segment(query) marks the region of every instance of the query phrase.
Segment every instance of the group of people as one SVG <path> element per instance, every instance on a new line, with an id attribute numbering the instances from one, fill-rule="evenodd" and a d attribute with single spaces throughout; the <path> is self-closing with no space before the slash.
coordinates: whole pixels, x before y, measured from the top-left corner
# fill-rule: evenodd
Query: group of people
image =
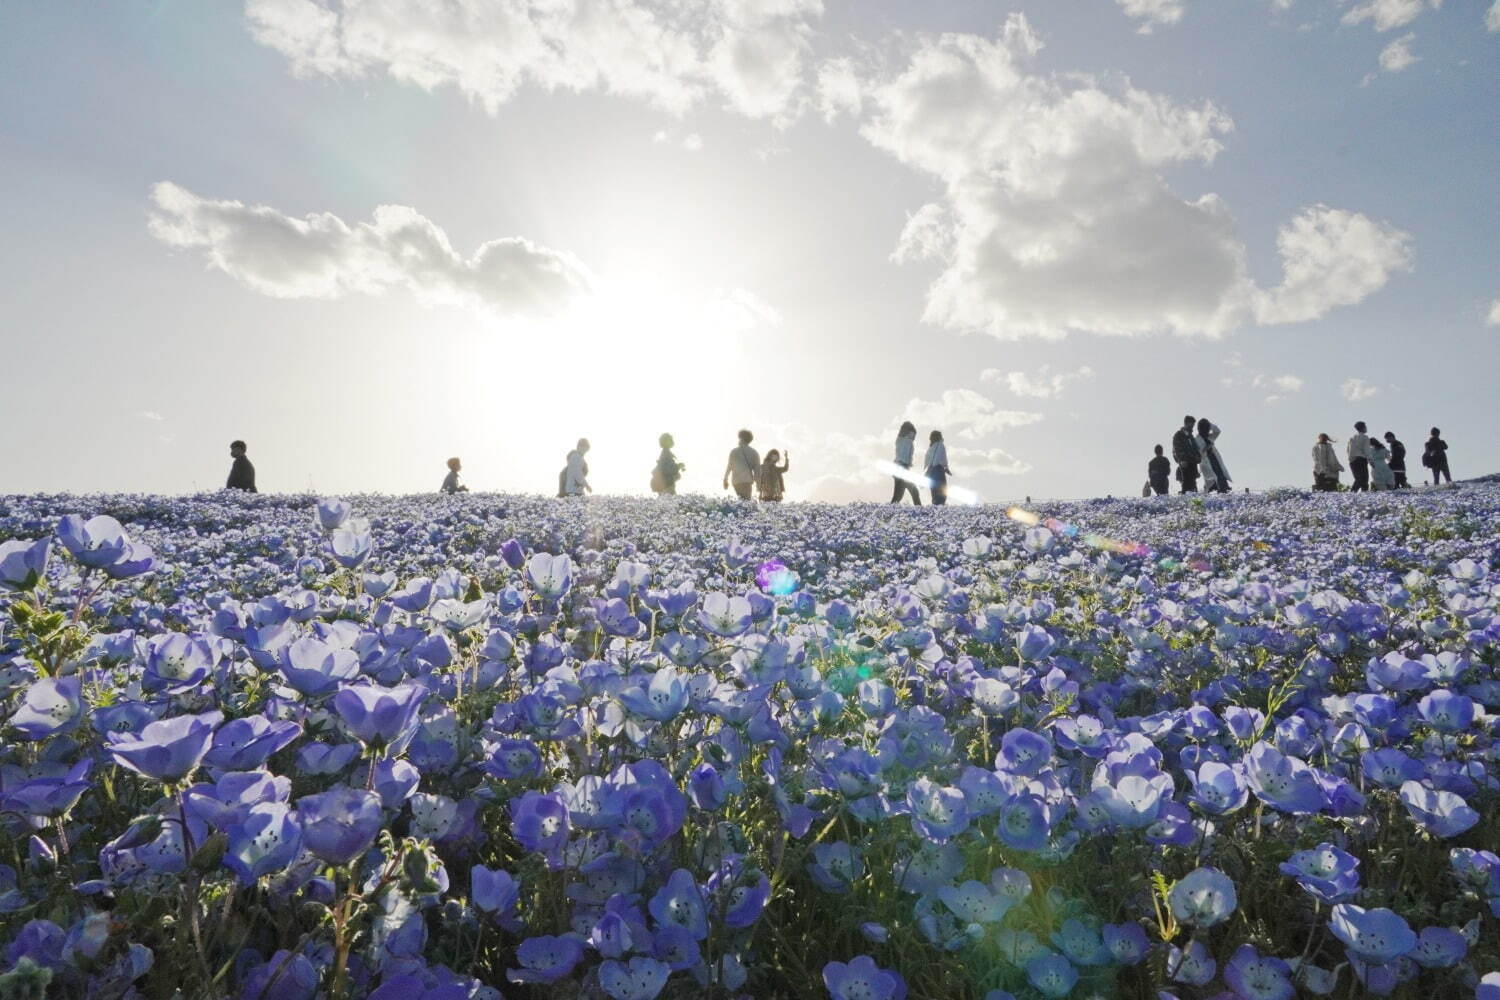
<path id="1" fill-rule="evenodd" d="M 1346 453 L 1352 478 L 1351 492 L 1387 490 L 1409 487 L 1406 464 L 1406 446 L 1390 431 L 1384 432 L 1383 439 L 1369 436 L 1365 422 L 1359 421 L 1354 424 L 1354 433 L 1346 442 Z M 1314 491 L 1333 492 L 1341 490 L 1340 475 L 1345 469 L 1337 456 L 1334 439 L 1326 433 L 1320 433 L 1312 449 L 1314 468 Z M 1433 484 L 1452 481 L 1447 455 L 1448 445 L 1441 437 L 1440 428 L 1433 427 L 1424 447 L 1422 464 L 1432 472 Z"/>
<path id="2" fill-rule="evenodd" d="M 917 432 L 913 422 L 905 421 L 900 426 L 896 440 L 894 462 L 903 471 L 894 475 L 894 488 L 890 504 L 900 504 L 908 494 L 915 505 L 921 506 L 919 484 L 924 483 L 929 487 L 932 505 L 941 506 L 947 504 L 948 480 L 952 476 L 942 432 L 934 429 L 929 435 L 929 443 L 923 458 L 923 473 L 920 479 L 912 474 Z"/>
<path id="3" fill-rule="evenodd" d="M 1231 476 L 1216 444 L 1221 429 L 1205 417 L 1196 419 L 1188 414 L 1172 439 L 1172 461 L 1176 462 L 1176 477 L 1181 493 L 1196 493 L 1201 475 L 1204 491 L 1230 493 Z M 1164 495 L 1170 492 L 1169 476 L 1172 463 L 1165 457 L 1163 446 L 1159 444 L 1154 447 L 1155 454 L 1148 464 L 1148 479 L 1143 489 L 1143 495 Z"/>

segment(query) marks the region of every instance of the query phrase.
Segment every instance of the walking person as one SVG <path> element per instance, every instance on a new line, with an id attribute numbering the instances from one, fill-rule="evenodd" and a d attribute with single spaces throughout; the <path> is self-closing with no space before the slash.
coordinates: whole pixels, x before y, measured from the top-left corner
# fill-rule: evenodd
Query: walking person
<path id="1" fill-rule="evenodd" d="M 759 453 L 750 446 L 753 439 L 753 433 L 745 428 L 738 432 L 738 446 L 729 453 L 723 480 L 724 488 L 729 488 L 732 483 L 736 493 L 740 499 L 751 500 L 753 487 L 759 475 L 761 463 Z"/>
<path id="2" fill-rule="evenodd" d="M 900 425 L 895 445 L 895 464 L 910 473 L 914 458 L 914 445 L 917 431 L 912 422 L 906 421 Z M 899 504 L 908 493 L 916 506 L 921 506 L 920 494 L 916 484 L 910 479 L 898 475 L 894 477 L 894 488 L 890 504 Z"/>
<path id="3" fill-rule="evenodd" d="M 1448 446 L 1440 436 L 1440 428 L 1433 427 L 1429 438 L 1426 442 L 1424 448 L 1423 464 L 1433 471 L 1433 485 L 1438 485 L 1444 478 L 1450 485 L 1452 481 L 1449 467 L 1447 454 Z"/>
<path id="4" fill-rule="evenodd" d="M 1339 490 L 1339 477 L 1344 468 L 1338 459 L 1332 438 L 1327 433 L 1320 433 L 1312 451 L 1314 478 L 1314 491 L 1335 492 Z"/>
<path id="5" fill-rule="evenodd" d="M 929 444 L 924 457 L 924 472 L 930 484 L 931 502 L 933 506 L 944 506 L 947 501 L 947 482 L 952 473 L 947 464 L 946 448 L 941 431 L 933 430 L 929 436 Z"/>
<path id="6" fill-rule="evenodd" d="M 789 469 L 789 455 L 783 460 L 782 452 L 772 448 L 765 457 L 757 477 L 757 486 L 760 502 L 782 502 L 784 494 L 784 475 Z"/>
<path id="7" fill-rule="evenodd" d="M 1369 443 L 1370 457 L 1371 489 L 1378 491 L 1387 491 L 1395 488 L 1395 480 L 1394 475 L 1388 464 L 1388 453 L 1383 443 L 1377 438 L 1371 438 Z"/>
<path id="8" fill-rule="evenodd" d="M 1355 433 L 1346 443 L 1346 454 L 1349 459 L 1352 478 L 1351 492 L 1369 491 L 1369 474 L 1370 440 L 1366 432 L 1366 425 L 1362 420 L 1354 424 Z"/>
<path id="9" fill-rule="evenodd" d="M 1201 463 L 1204 476 L 1204 487 L 1206 491 L 1225 493 L 1230 492 L 1231 478 L 1216 445 L 1216 440 L 1222 431 L 1205 417 L 1198 419 L 1195 443 L 1201 457 Z"/>
<path id="10" fill-rule="evenodd" d="M 252 493 L 258 492 L 255 480 L 255 470 L 253 464 L 248 460 L 246 443 L 242 440 L 234 440 L 230 446 L 230 454 L 233 460 L 231 469 L 226 482 L 226 489 L 246 491 Z"/>
<path id="11" fill-rule="evenodd" d="M 461 471 L 461 460 L 457 457 L 452 457 L 446 462 L 448 470 L 440 489 L 442 493 L 449 494 L 468 492 L 468 488 L 459 483 L 459 475 Z"/>
<path id="12" fill-rule="evenodd" d="M 1389 448 L 1390 453 L 1389 462 L 1389 467 L 1394 476 L 1395 488 L 1409 488 L 1405 464 L 1406 448 L 1403 442 L 1397 439 L 1393 432 L 1387 431 L 1383 436 Z"/>
<path id="13" fill-rule="evenodd" d="M 672 450 L 676 443 L 670 433 L 663 433 L 659 438 L 660 454 L 657 462 L 652 471 L 651 484 L 652 491 L 659 495 L 676 495 L 676 484 L 686 466 L 682 463 L 678 462 Z"/>
<path id="14" fill-rule="evenodd" d="M 585 438 L 580 438 L 575 448 L 568 453 L 565 468 L 559 473 L 559 497 L 567 497 L 582 496 L 586 493 L 592 493 L 592 488 L 587 479 L 589 470 L 585 457 L 590 448 L 590 442 Z"/>
<path id="15" fill-rule="evenodd" d="M 1183 426 L 1175 432 L 1172 441 L 1173 458 L 1177 465 L 1176 478 L 1181 486 L 1180 493 L 1196 493 L 1201 458 L 1194 436 L 1195 418 L 1190 415 L 1184 417 Z"/>
<path id="16" fill-rule="evenodd" d="M 1158 443 L 1154 449 L 1154 456 L 1148 463 L 1148 478 L 1151 490 L 1157 495 L 1165 495 L 1169 493 L 1171 464 L 1164 454 L 1164 447 Z"/>

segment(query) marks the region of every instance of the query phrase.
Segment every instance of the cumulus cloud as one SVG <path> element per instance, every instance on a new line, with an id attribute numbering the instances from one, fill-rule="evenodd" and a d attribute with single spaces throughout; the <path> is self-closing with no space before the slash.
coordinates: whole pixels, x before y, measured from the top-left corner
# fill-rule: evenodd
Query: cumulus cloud
<path id="1" fill-rule="evenodd" d="M 1412 268 L 1410 235 L 1389 225 L 1349 211 L 1318 205 L 1305 209 L 1278 231 L 1277 246 L 1285 275 L 1280 286 L 1256 293 L 1255 317 L 1262 323 L 1300 322 L 1321 317 L 1334 307 L 1358 303 L 1386 284 L 1392 273 Z"/>
<path id="2" fill-rule="evenodd" d="M 278 298 L 337 298 L 351 293 L 380 294 L 392 288 L 405 288 L 428 302 L 472 305 L 504 315 L 544 315 L 564 307 L 592 283 L 588 270 L 574 256 L 513 237 L 486 242 L 467 258 L 455 251 L 443 230 L 410 207 L 387 205 L 376 208 L 372 221 L 350 225 L 329 212 L 297 218 L 266 206 L 250 206 L 238 201 L 205 199 L 171 182 L 161 182 L 153 188 L 150 233 L 170 246 L 202 251 L 210 264 L 256 291 Z"/>
<path id="3" fill-rule="evenodd" d="M 1379 394 L 1379 388 L 1360 378 L 1351 378 L 1343 382 L 1340 388 L 1341 394 L 1347 401 L 1356 402 L 1366 400 Z"/>
<path id="4" fill-rule="evenodd" d="M 1370 20 L 1377 31 L 1382 32 L 1404 27 L 1421 15 L 1424 9 L 1423 0 L 1361 0 L 1347 10 L 1342 19 L 1345 24 L 1358 24 Z M 1442 0 L 1428 0 L 1433 10 L 1441 6 Z"/>
<path id="5" fill-rule="evenodd" d="M 1015 395 L 1032 398 L 1045 399 L 1060 396 L 1068 385 L 1093 378 L 1095 372 L 1088 366 L 1083 366 L 1074 371 L 1053 372 L 1050 365 L 1043 365 L 1035 374 L 1019 371 L 1006 371 L 999 369 L 986 369 L 981 374 L 981 381 L 1003 384 Z"/>
<path id="6" fill-rule="evenodd" d="M 1486 29 L 1491 33 L 1500 32 L 1500 0 L 1495 0 L 1495 2 L 1489 9 L 1486 15 L 1485 24 Z"/>
<path id="7" fill-rule="evenodd" d="M 967 440 L 977 440 L 1005 429 L 1033 424 L 1043 419 L 1041 414 L 1028 411 L 998 409 L 990 399 L 971 389 L 945 390 L 939 400 L 911 399 L 903 410 L 902 419 L 911 421 L 921 428 L 942 430 L 946 435 L 956 433 Z"/>
<path id="8" fill-rule="evenodd" d="M 943 270 L 929 290 L 924 316 L 929 323 L 1011 339 L 1028 336 L 1059 338 L 1074 330 L 1125 336 L 1161 332 L 1219 336 L 1250 320 L 1281 322 L 1313 317 L 1371 292 L 1385 282 L 1372 266 L 1359 272 L 1365 280 L 1353 283 L 1336 261 L 1317 258 L 1309 237 L 1320 232 L 1327 239 L 1404 235 L 1354 213 L 1314 206 L 1283 228 L 1284 288 L 1263 293 L 1248 276 L 1247 255 L 1227 206 L 1215 194 L 1181 197 L 1166 182 L 1164 172 L 1184 164 L 1213 162 L 1233 124 L 1213 103 L 1186 104 L 1134 88 L 1128 81 L 1034 71 L 1032 60 L 1042 44 L 1023 15 L 1011 15 L 996 39 L 956 33 L 920 39 L 904 68 L 873 86 L 863 133 L 872 144 L 943 183 L 944 197 L 911 214 L 892 257 L 899 262 L 935 259 Z M 1392 257 L 1382 243 L 1362 262 L 1373 266 Z"/>
<path id="9" fill-rule="evenodd" d="M 1500 299 L 1496 299 L 1492 301 L 1487 318 L 1487 325 L 1494 326 L 1500 326 Z"/>
<path id="10" fill-rule="evenodd" d="M 1149 34 L 1156 26 L 1175 24 L 1181 20 L 1184 12 L 1184 0 L 1115 0 L 1127 16 L 1141 22 L 1138 31 L 1143 34 Z"/>
<path id="11" fill-rule="evenodd" d="M 1379 64 L 1382 70 L 1393 73 L 1401 72 L 1416 62 L 1419 58 L 1411 51 L 1411 46 L 1415 38 L 1415 33 L 1409 33 L 1388 44 L 1379 55 Z"/>
<path id="12" fill-rule="evenodd" d="M 806 63 L 814 24 L 822 16 L 822 0 L 392 0 L 247 0 L 244 13 L 254 39 L 287 56 L 295 73 L 353 79 L 379 73 L 429 90 L 451 86 L 492 112 L 524 86 L 575 91 L 599 91 L 641 99 L 676 114 L 713 97 L 749 116 L 780 118 L 796 110 L 805 88 Z"/>

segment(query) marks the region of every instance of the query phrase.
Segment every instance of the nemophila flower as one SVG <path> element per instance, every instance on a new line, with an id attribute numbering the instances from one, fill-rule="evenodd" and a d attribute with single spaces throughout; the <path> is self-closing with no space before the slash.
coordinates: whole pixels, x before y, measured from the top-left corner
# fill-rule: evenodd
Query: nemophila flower
<path id="1" fill-rule="evenodd" d="M 96 516 L 85 520 L 77 515 L 67 515 L 61 519 L 57 527 L 57 538 L 76 560 L 83 566 L 90 568 L 102 568 L 119 561 L 125 557 L 129 542 L 123 527 L 115 518 L 105 515 Z"/>
<path id="2" fill-rule="evenodd" d="M 542 853 L 555 852 L 566 844 L 571 831 L 568 809 L 557 795 L 528 791 L 518 799 L 511 802 L 511 829 L 518 842 L 527 850 Z"/>
<path id="3" fill-rule="evenodd" d="M 623 841 L 643 853 L 654 850 L 681 829 L 686 810 L 678 809 L 663 789 L 653 784 L 642 784 L 630 787 L 625 791 L 620 804 L 620 836 Z"/>
<path id="4" fill-rule="evenodd" d="M 1409 953 L 1409 957 L 1425 969 L 1440 969 L 1451 968 L 1462 962 L 1467 955 L 1469 946 L 1463 935 L 1449 928 L 1429 925 L 1418 934 L 1416 946 Z"/>
<path id="5" fill-rule="evenodd" d="M 1057 641 L 1044 627 L 1034 624 L 1027 624 L 1017 633 L 1015 642 L 1017 653 L 1022 660 L 1039 661 L 1049 656 L 1057 648 Z"/>
<path id="6" fill-rule="evenodd" d="M 339 688 L 341 683 L 353 680 L 359 676 L 359 656 L 353 650 L 337 646 L 309 636 L 297 640 L 289 644 L 282 655 L 281 672 L 291 687 L 303 695 L 315 697 L 331 693 Z"/>
<path id="7" fill-rule="evenodd" d="M 353 507 L 351 503 L 337 498 L 321 498 L 315 502 L 313 513 L 314 523 L 323 530 L 331 532 L 343 526 L 353 513 Z"/>
<path id="8" fill-rule="evenodd" d="M 1241 809 L 1248 802 L 1249 790 L 1241 767 L 1211 761 L 1201 764 L 1196 772 L 1188 770 L 1187 775 L 1193 787 L 1188 801 L 1198 809 L 1211 815 L 1225 815 Z"/>
<path id="9" fill-rule="evenodd" d="M 1393 911 L 1383 908 L 1366 909 L 1349 903 L 1341 903 L 1333 908 L 1329 925 L 1330 931 L 1345 944 L 1350 957 L 1371 965 L 1385 965 L 1412 951 L 1417 946 L 1417 937 L 1405 920 Z"/>
<path id="10" fill-rule="evenodd" d="M 346 569 L 355 569 L 364 563 L 373 552 L 374 540 L 367 522 L 355 521 L 347 527 L 341 527 L 331 532 L 328 540 L 329 550 L 336 562 Z"/>
<path id="11" fill-rule="evenodd" d="M 1418 710 L 1422 718 L 1434 728 L 1442 732 L 1458 732 L 1469 728 L 1473 723 L 1475 716 L 1475 704 L 1470 698 L 1447 689 L 1437 689 L 1426 694 L 1418 703 Z"/>
<path id="12" fill-rule="evenodd" d="M 1425 770 L 1421 763 L 1398 749 L 1391 747 L 1382 747 L 1362 754 L 1360 760 L 1361 770 L 1366 779 L 1387 788 L 1396 789 L 1406 782 L 1421 778 Z"/>
<path id="13" fill-rule="evenodd" d="M 1133 921 L 1119 924 L 1104 924 L 1101 929 L 1101 938 L 1113 961 L 1122 965 L 1133 965 L 1143 960 L 1150 950 L 1150 942 L 1140 924 Z"/>
<path id="14" fill-rule="evenodd" d="M 331 864 L 345 864 L 362 854 L 373 842 L 385 822 L 380 800 L 375 793 L 346 786 L 336 786 L 331 790 L 297 799 L 296 806 L 302 829 L 303 845 L 310 853 Z"/>
<path id="15" fill-rule="evenodd" d="M 505 869 L 491 869 L 478 864 L 471 868 L 470 879 L 472 903 L 479 909 L 502 919 L 510 916 L 515 908 L 519 898 L 520 883 Z"/>
<path id="16" fill-rule="evenodd" d="M 574 569 L 572 559 L 566 555 L 555 555 L 547 553 L 536 553 L 527 560 L 525 568 L 525 577 L 534 592 L 540 597 L 550 600 L 558 600 L 570 590 L 573 584 Z"/>
<path id="17" fill-rule="evenodd" d="M 1359 860 L 1331 844 L 1324 842 L 1313 849 L 1297 852 L 1278 866 L 1281 872 L 1296 879 L 1303 889 L 1325 903 L 1337 903 L 1352 898 L 1359 888 Z"/>
<path id="18" fill-rule="evenodd" d="M 629 959 L 628 963 L 610 959 L 603 962 L 599 969 L 599 983 L 604 992 L 614 1000 L 651 1000 L 660 994 L 673 970 L 666 964 L 650 957 L 638 956 Z"/>
<path id="19" fill-rule="evenodd" d="M 499 780 L 515 780 L 535 777 L 542 772 L 542 755 L 536 743 L 528 739 L 507 738 L 494 745 L 483 765 L 485 772 Z"/>
<path id="20" fill-rule="evenodd" d="M 428 689 L 412 684 L 404 684 L 391 688 L 372 684 L 345 687 L 334 696 L 332 704 L 335 710 L 356 738 L 368 747 L 378 748 L 399 755 L 415 733 L 420 708 L 430 693 Z"/>
<path id="21" fill-rule="evenodd" d="M 168 783 L 180 781 L 195 770 L 207 752 L 216 728 L 222 720 L 222 713 L 216 711 L 193 715 L 183 715 L 148 723 L 138 734 L 120 733 L 105 745 L 116 763 L 145 777 Z"/>
<path id="22" fill-rule="evenodd" d="M 974 880 L 969 880 L 956 887 L 948 886 L 941 887 L 937 893 L 938 898 L 957 919 L 966 924 L 983 924 L 999 922 L 1012 905 L 1009 899 L 995 893 L 989 886 Z"/>
<path id="23" fill-rule="evenodd" d="M 1237 949 L 1223 969 L 1223 979 L 1241 1000 L 1291 1000 L 1295 994 L 1288 963 L 1274 956 L 1262 955 L 1251 945 L 1245 943 Z"/>
<path id="24" fill-rule="evenodd" d="M 146 644 L 146 665 L 142 675 L 142 687 L 148 692 L 180 693 L 202 682 L 208 675 L 218 658 L 217 652 L 204 638 L 176 632 L 151 637 Z"/>
<path id="25" fill-rule="evenodd" d="M 1245 778 L 1250 790 L 1262 801 L 1278 810 L 1294 814 L 1305 814 L 1319 811 L 1324 803 L 1323 793 L 1309 767 L 1297 758 L 1284 755 L 1268 743 L 1258 741 L 1244 757 Z"/>
<path id="26" fill-rule="evenodd" d="M 1408 781 L 1402 784 L 1399 794 L 1402 803 L 1413 820 L 1438 837 L 1446 838 L 1458 836 L 1476 825 L 1481 817 L 1461 796 L 1450 792 L 1435 790 L 1417 781 Z"/>
<path id="27" fill-rule="evenodd" d="M 82 680 L 79 675 L 59 678 L 44 678 L 29 685 L 19 705 L 6 724 L 28 740 L 41 740 L 54 735 L 71 731 L 81 720 L 83 712 L 81 693 Z"/>
<path id="28" fill-rule="evenodd" d="M 825 964 L 822 971 L 822 978 L 831 1000 L 904 1000 L 907 994 L 907 987 L 904 979 L 897 971 L 880 969 L 869 955 L 859 955 L 847 963 L 832 961 Z"/>
<path id="29" fill-rule="evenodd" d="M 669 721 L 677 716 L 687 704 L 688 688 L 675 668 L 664 668 L 655 672 L 644 687 L 638 686 L 623 688 L 616 696 L 628 710 L 641 717 L 662 722 Z"/>
<path id="30" fill-rule="evenodd" d="M 1099 929 L 1093 924 L 1070 917 L 1051 935 L 1051 943 L 1061 951 L 1066 958 L 1076 965 L 1087 966 L 1106 964 L 1111 960 L 1111 954 L 1104 943 Z"/>
<path id="31" fill-rule="evenodd" d="M 677 926 L 688 932 L 697 941 L 705 940 L 708 934 L 708 916 L 702 892 L 689 870 L 679 868 L 674 871 L 665 884 L 650 900 L 648 910 L 659 926 Z"/>
<path id="32" fill-rule="evenodd" d="M 522 968 L 507 969 L 507 979 L 514 983 L 555 983 L 571 973 L 583 956 L 584 948 L 580 940 L 570 935 L 557 936 L 543 935 L 526 939 L 516 948 L 516 958 Z"/>
<path id="33" fill-rule="evenodd" d="M 46 538 L 35 541 L 11 540 L 0 543 L 0 590 L 15 592 L 30 592 L 45 576 L 50 553 L 51 540 Z"/>
<path id="34" fill-rule="evenodd" d="M 319 970 L 306 955 L 282 949 L 275 952 L 269 960 L 251 970 L 245 978 L 238 994 L 237 1000 L 313 1000 L 317 992 L 321 975 Z"/>
<path id="35" fill-rule="evenodd" d="M 1493 972 L 1483 975 L 1476 989 L 1475 1000 L 1500 1000 L 1500 972 Z"/>
<path id="36" fill-rule="evenodd" d="M 913 830 L 920 836 L 936 841 L 943 841 L 961 834 L 969 826 L 969 816 L 962 791 L 956 788 L 941 786 L 924 777 L 917 780 L 908 787 L 906 803 L 910 811 Z"/>
<path id="37" fill-rule="evenodd" d="M 644 631 L 644 625 L 624 599 L 616 598 L 603 603 L 597 611 L 597 619 L 600 625 L 608 635 L 624 638 L 635 638 Z"/>
<path id="38" fill-rule="evenodd" d="M 1037 774 L 1051 761 L 1052 745 L 1045 737 L 1030 730 L 1018 727 L 1007 730 L 1002 739 L 1001 748 L 996 758 L 996 769 L 1012 774 L 1029 777 Z"/>
<path id="39" fill-rule="evenodd" d="M 1204 928 L 1210 927 L 1227 920 L 1237 906 L 1237 896 L 1233 880 L 1217 869 L 1210 867 L 1200 867 L 1191 872 L 1176 883 L 1169 892 L 1168 901 L 1175 918 L 1190 926 Z"/>
<path id="40" fill-rule="evenodd" d="M 298 815 L 281 802 L 266 802 L 251 806 L 240 821 L 227 827 L 227 842 L 222 863 L 238 876 L 241 885 L 251 885 L 260 877 L 282 871 L 296 858 L 301 849 L 302 833 Z"/>
<path id="41" fill-rule="evenodd" d="M 302 728 L 298 723 L 288 720 L 270 720 L 261 714 L 232 720 L 226 723 L 215 733 L 212 746 L 202 760 L 210 767 L 226 770 L 248 770 L 259 767 L 273 754 L 290 744 L 301 734 Z"/>
<path id="42" fill-rule="evenodd" d="M 688 930 L 675 924 L 659 925 L 652 934 L 651 949 L 652 956 L 664 962 L 674 971 L 680 971 L 697 967 L 701 962 L 701 953 L 697 938 Z"/>
<path id="43" fill-rule="evenodd" d="M 1195 986 L 1204 986 L 1213 979 L 1217 971 L 1217 964 L 1207 946 L 1200 940 L 1193 938 L 1184 949 L 1172 944 L 1169 948 L 1166 965 L 1167 973 L 1173 981 Z"/>
<path id="44" fill-rule="evenodd" d="M 1080 977 L 1077 970 L 1064 956 L 1050 953 L 1033 958 L 1025 964 L 1027 979 L 1034 988 L 1047 997 L 1063 997 L 1070 993 Z"/>
<path id="45" fill-rule="evenodd" d="M 856 847 L 844 841 L 837 841 L 832 843 L 821 843 L 814 846 L 812 859 L 807 864 L 808 873 L 823 891 L 836 894 L 847 893 L 864 872 L 862 854 Z"/>
<path id="46" fill-rule="evenodd" d="M 1054 726 L 1057 744 L 1067 750 L 1079 751 L 1089 758 L 1098 759 L 1108 753 L 1115 741 L 1100 720 L 1094 716 L 1085 714 L 1074 717 L 1068 716 L 1057 720 Z"/>
<path id="47" fill-rule="evenodd" d="M 264 803 L 287 803 L 292 782 L 287 778 L 273 775 L 264 771 L 224 773 L 215 783 L 195 783 L 183 794 L 183 805 L 195 840 L 204 839 L 209 831 L 222 830 L 242 821 L 252 806 Z"/>
<path id="48" fill-rule="evenodd" d="M 996 830 L 1002 842 L 1013 849 L 1025 851 L 1041 851 L 1047 846 L 1051 831 L 1045 803 L 1034 795 L 1023 793 L 1011 797 L 1000 808 Z"/>
<path id="49" fill-rule="evenodd" d="M 993 678 L 981 677 L 973 682 L 971 698 L 976 710 L 983 716 L 997 719 L 1019 703 L 1020 697 L 1008 684 Z"/>
<path id="50" fill-rule="evenodd" d="M 694 807 L 705 812 L 714 812 L 723 807 L 727 797 L 726 784 L 713 764 L 701 763 L 688 773 L 687 794 Z"/>
<path id="51" fill-rule="evenodd" d="M 88 778 L 94 761 L 85 758 L 58 777 L 35 778 L 24 782 L 6 792 L 0 800 L 0 810 L 41 818 L 56 818 L 68 812 L 92 785 Z"/>
<path id="52" fill-rule="evenodd" d="M 744 597 L 728 595 L 716 592 L 704 596 L 697 620 L 705 629 L 721 637 L 732 638 L 741 635 L 750 628 L 753 618 L 750 604 Z"/>

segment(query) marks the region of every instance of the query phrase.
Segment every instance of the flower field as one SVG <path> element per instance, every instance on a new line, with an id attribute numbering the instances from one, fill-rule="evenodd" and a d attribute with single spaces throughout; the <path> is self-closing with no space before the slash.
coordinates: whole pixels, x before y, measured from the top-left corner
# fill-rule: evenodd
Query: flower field
<path id="1" fill-rule="evenodd" d="M 1009 516 L 1002 508 L 746 507 L 701 499 L 560 501 L 521 497 L 0 497 L 0 997 L 456 1000 L 468 997 L 831 997 L 837 1000 L 1080 998 L 1500 997 L 1500 485 L 1412 493 L 1244 496 L 1055 504 Z"/>

